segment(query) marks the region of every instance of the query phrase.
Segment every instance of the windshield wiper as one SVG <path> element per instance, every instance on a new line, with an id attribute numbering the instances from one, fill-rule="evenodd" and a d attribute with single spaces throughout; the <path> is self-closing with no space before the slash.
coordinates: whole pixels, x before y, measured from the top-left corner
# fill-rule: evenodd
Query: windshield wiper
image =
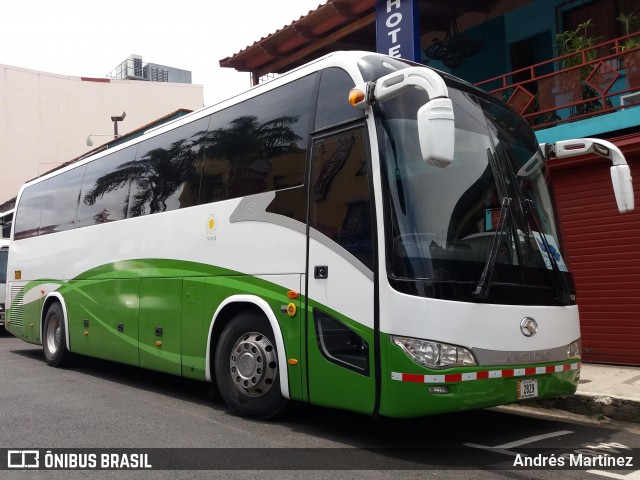
<path id="1" fill-rule="evenodd" d="M 489 289 L 491 285 L 491 279 L 494 269 L 497 257 L 498 247 L 504 233 L 507 217 L 511 209 L 511 198 L 507 196 L 503 197 L 498 224 L 495 232 L 489 257 L 486 263 L 480 279 L 476 288 L 472 293 L 472 297 L 479 299 L 486 299 L 489 293 Z"/>
<path id="2" fill-rule="evenodd" d="M 546 254 L 551 264 L 554 278 L 558 292 L 555 300 L 563 304 L 571 304 L 575 299 L 575 295 L 571 294 L 565 278 L 561 271 L 553 253 L 553 249 L 547 239 L 541 224 L 540 217 L 536 209 L 533 200 L 526 198 L 521 201 L 522 208 L 525 215 L 525 219 L 528 227 L 531 233 L 531 228 L 529 224 L 529 219 L 533 220 L 534 225 L 539 233 L 545 251 L 542 255 Z"/>

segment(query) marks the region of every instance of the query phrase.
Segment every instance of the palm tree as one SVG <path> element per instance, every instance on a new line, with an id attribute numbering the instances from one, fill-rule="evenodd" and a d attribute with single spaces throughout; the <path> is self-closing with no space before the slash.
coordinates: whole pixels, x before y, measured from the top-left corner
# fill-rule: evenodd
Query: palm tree
<path id="1" fill-rule="evenodd" d="M 224 159 L 228 162 L 229 179 L 225 184 L 220 176 L 212 178 L 203 178 L 202 189 L 211 189 L 210 192 L 222 190 L 220 198 L 228 198 L 235 178 L 239 181 L 240 173 L 259 162 L 269 165 L 269 158 L 301 150 L 295 143 L 301 139 L 290 126 L 298 122 L 298 116 L 283 116 L 260 123 L 257 116 L 239 116 L 230 122 L 229 126 L 207 131 L 199 131 L 190 137 L 179 140 L 165 148 L 159 147 L 148 151 L 141 158 L 123 163 L 114 170 L 98 178 L 93 188 L 84 195 L 83 202 L 87 205 L 93 205 L 106 194 L 132 184 L 132 194 L 125 197 L 122 207 L 123 218 L 167 211 L 167 200 L 186 184 L 198 187 L 201 174 L 196 162 L 204 151 L 207 158 Z M 200 194 L 200 203 L 208 200 Z"/>

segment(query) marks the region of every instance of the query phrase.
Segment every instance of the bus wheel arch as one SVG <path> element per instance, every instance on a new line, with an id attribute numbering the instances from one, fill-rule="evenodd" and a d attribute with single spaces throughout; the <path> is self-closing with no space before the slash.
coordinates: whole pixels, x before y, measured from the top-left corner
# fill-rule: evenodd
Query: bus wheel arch
<path id="1" fill-rule="evenodd" d="M 276 414 L 284 405 L 289 396 L 287 366 L 282 335 L 274 313 L 266 302 L 258 297 L 239 295 L 227 299 L 219 306 L 213 318 L 209 331 L 207 351 L 206 375 L 208 380 L 216 382 L 221 394 L 230 408 L 241 415 L 266 419 Z M 279 385 L 262 384 L 265 390 L 264 395 L 259 386 L 256 394 L 249 384 L 244 394 L 236 382 L 231 381 L 234 358 L 231 349 L 241 347 L 246 350 L 246 359 L 249 363 L 267 361 L 267 364 L 253 365 L 262 367 L 252 379 L 259 384 L 264 380 L 269 381 L 273 371 L 269 372 L 269 363 L 275 362 L 277 371 L 276 381 Z M 267 402 L 263 409 L 257 405 L 262 402 Z"/>
<path id="2" fill-rule="evenodd" d="M 66 303 L 63 297 L 57 292 L 52 292 L 44 299 L 40 316 L 40 338 L 43 343 L 44 341 L 44 332 L 46 316 L 49 309 L 54 303 L 59 303 L 62 311 L 65 331 L 65 342 L 67 350 L 70 350 L 69 345 L 70 345 L 69 338 L 69 327 L 68 320 Z"/>
<path id="3" fill-rule="evenodd" d="M 68 324 L 65 305 L 63 299 L 57 295 L 51 295 L 43 302 L 41 325 L 41 338 L 45 360 L 48 365 L 54 367 L 62 367 L 68 364 L 71 358 L 71 353 L 68 348 L 69 343 Z"/>

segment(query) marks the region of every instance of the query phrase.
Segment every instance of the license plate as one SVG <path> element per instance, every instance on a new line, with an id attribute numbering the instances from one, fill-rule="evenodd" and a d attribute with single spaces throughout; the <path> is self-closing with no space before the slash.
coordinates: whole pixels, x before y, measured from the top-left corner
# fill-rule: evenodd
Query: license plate
<path id="1" fill-rule="evenodd" d="M 538 395 L 538 379 L 526 379 L 517 381 L 517 396 L 518 400 L 526 399 L 531 398 L 536 398 Z"/>

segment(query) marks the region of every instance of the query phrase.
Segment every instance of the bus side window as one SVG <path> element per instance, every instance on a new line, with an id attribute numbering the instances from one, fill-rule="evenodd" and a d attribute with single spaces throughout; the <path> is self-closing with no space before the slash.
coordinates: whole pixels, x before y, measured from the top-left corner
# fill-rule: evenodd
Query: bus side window
<path id="1" fill-rule="evenodd" d="M 43 204 L 48 181 L 45 181 L 25 188 L 18 203 L 14 220 L 15 226 L 14 239 L 16 240 L 33 237 L 38 235 Z"/>
<path id="2" fill-rule="evenodd" d="M 318 130 L 350 121 L 364 118 L 364 110 L 358 109 L 351 106 L 348 101 L 348 96 L 350 91 L 354 86 L 354 82 L 347 72 L 337 67 L 332 67 L 323 70 L 320 83 L 316 114 L 314 130 Z"/>
<path id="3" fill-rule="evenodd" d="M 213 114 L 207 135 L 206 150 L 200 196 L 200 204 L 299 186 L 304 183 L 311 103 L 315 81 L 315 73 L 287 84 Z"/>
<path id="4" fill-rule="evenodd" d="M 8 248 L 3 246 L 0 250 L 0 284 L 7 284 L 7 272 L 8 252 Z M 1 286 L 4 287 L 4 285 Z"/>
<path id="5" fill-rule="evenodd" d="M 130 172 L 135 155 L 136 146 L 132 146 L 96 160 L 87 165 L 81 192 L 77 224 L 77 228 L 120 220 L 126 218 L 129 200 Z"/>
<path id="6" fill-rule="evenodd" d="M 43 209 L 40 222 L 39 236 L 51 233 L 60 232 L 76 228 L 80 190 L 86 167 L 82 166 L 68 171 L 51 178 L 47 183 L 47 191 L 45 195 Z"/>
<path id="7" fill-rule="evenodd" d="M 314 307 L 313 315 L 318 346 L 319 350 L 327 360 L 340 366 L 354 371 L 363 375 L 368 376 L 370 371 L 369 362 L 369 344 L 353 330 L 332 316 Z"/>
<path id="8" fill-rule="evenodd" d="M 197 205 L 199 193 L 202 164 L 201 159 L 207 144 L 207 131 L 210 117 L 205 117 L 142 142 L 137 149 L 136 159 L 131 168 L 131 187 L 128 217 L 134 217 L 179 209 Z"/>

